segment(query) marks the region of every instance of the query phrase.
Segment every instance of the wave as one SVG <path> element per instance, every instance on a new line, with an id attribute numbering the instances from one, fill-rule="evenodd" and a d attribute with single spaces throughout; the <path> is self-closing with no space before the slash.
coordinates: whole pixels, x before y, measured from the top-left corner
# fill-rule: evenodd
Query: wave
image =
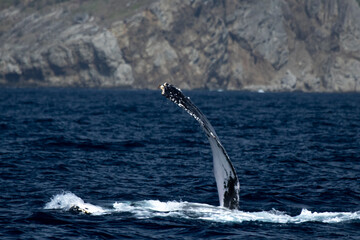
<path id="1" fill-rule="evenodd" d="M 112 208 L 103 208 L 103 207 L 84 202 L 81 198 L 70 192 L 59 194 L 51 198 L 50 202 L 46 203 L 44 209 L 56 209 L 92 215 L 101 215 L 119 213 L 131 213 L 134 217 L 139 219 L 159 217 L 171 217 L 187 219 L 202 220 L 216 222 L 223 222 L 240 223 L 248 221 L 254 221 L 272 223 L 298 223 L 311 222 L 334 223 L 355 220 L 360 220 L 360 211 L 352 212 L 321 212 L 323 213 L 312 212 L 306 209 L 302 209 L 300 215 L 295 216 L 291 216 L 283 212 L 275 210 L 255 212 L 248 212 L 237 210 L 230 210 L 226 208 L 213 206 L 206 204 L 186 202 L 180 202 L 174 201 L 162 202 L 158 200 L 147 200 L 131 202 L 130 201 L 118 202 L 113 203 Z"/>

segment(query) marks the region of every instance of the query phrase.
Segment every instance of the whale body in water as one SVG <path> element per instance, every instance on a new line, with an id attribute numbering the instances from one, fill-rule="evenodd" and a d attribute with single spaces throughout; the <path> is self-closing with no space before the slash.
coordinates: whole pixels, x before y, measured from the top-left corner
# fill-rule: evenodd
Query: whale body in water
<path id="1" fill-rule="evenodd" d="M 221 143 L 214 129 L 203 113 L 193 104 L 189 97 L 187 97 L 181 92 L 182 91 L 169 83 L 165 83 L 160 86 L 163 96 L 164 96 L 182 108 L 199 122 L 201 126 L 208 138 L 211 147 L 213 158 L 213 169 L 219 197 L 220 206 L 222 206 L 231 209 L 238 209 L 239 203 L 239 196 L 240 186 L 236 172 L 225 149 Z"/>

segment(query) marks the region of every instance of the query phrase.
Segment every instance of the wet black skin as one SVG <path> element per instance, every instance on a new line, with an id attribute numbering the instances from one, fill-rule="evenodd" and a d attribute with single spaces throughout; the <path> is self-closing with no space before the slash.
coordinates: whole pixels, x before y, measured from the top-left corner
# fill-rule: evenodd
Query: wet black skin
<path id="1" fill-rule="evenodd" d="M 222 151 L 231 168 L 231 172 L 226 182 L 224 182 L 224 189 L 226 189 L 224 196 L 224 207 L 231 209 L 238 209 L 239 203 L 239 192 L 237 186 L 239 186 L 238 178 L 234 168 L 227 153 L 222 145 L 219 140 L 213 128 L 202 112 L 192 103 L 190 99 L 183 94 L 179 89 L 169 83 L 165 83 L 159 87 L 162 89 L 162 95 L 164 96 L 185 110 L 199 122 L 208 137 L 215 139 L 218 146 Z"/>

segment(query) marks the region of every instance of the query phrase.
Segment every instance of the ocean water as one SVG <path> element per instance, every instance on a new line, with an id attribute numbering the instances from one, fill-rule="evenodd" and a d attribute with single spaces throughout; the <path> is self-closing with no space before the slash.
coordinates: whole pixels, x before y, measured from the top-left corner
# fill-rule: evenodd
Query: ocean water
<path id="1" fill-rule="evenodd" d="M 360 239 L 360 94 L 346 94 L 262 93 L 185 91 L 211 122 L 231 158 L 240 180 L 240 209 L 231 211 L 219 206 L 215 182 L 212 171 L 212 158 L 209 143 L 197 122 L 174 104 L 162 97 L 159 91 L 136 91 L 81 89 L 0 89 L 0 239 Z"/>

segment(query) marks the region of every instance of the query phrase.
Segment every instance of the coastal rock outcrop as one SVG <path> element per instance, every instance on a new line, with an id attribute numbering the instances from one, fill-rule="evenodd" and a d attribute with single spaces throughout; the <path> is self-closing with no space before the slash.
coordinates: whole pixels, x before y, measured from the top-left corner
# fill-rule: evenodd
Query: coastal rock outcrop
<path id="1" fill-rule="evenodd" d="M 309 0 L 304 1 L 288 0 L 264 0 L 254 1 L 216 0 L 212 1 L 192 0 L 153 0 L 130 16 L 109 20 L 83 12 L 64 4 L 50 8 L 47 12 L 41 10 L 27 15 L 23 8 L 11 6 L 0 11 L 0 24 L 6 27 L 0 28 L 0 84 L 4 86 L 75 86 L 98 87 L 143 88 L 155 89 L 161 82 L 169 81 L 185 89 L 197 88 L 239 90 L 339 92 L 360 91 L 360 9 L 357 0 L 331 0 L 327 1 Z M 112 22 L 107 27 L 102 23 L 106 20 Z M 123 7 L 132 6 L 130 2 Z"/>
<path id="2" fill-rule="evenodd" d="M 0 72 L 2 75 L 1 84 L 13 86 L 75 86 L 98 87 L 130 87 L 134 82 L 134 78 L 132 72 L 132 67 L 124 61 L 123 57 L 116 38 L 110 31 L 97 25 L 92 18 L 85 19 L 79 23 L 71 24 L 61 21 L 68 13 L 63 10 L 56 10 L 43 16 L 30 16 L 19 23 L 14 28 L 14 33 L 23 36 L 26 40 L 12 42 L 12 39 L 17 37 L 10 34 L 7 38 L 8 43 L 2 45 L 2 53 L 0 61 Z M 53 23 L 54 18 L 61 22 L 57 24 Z"/>

